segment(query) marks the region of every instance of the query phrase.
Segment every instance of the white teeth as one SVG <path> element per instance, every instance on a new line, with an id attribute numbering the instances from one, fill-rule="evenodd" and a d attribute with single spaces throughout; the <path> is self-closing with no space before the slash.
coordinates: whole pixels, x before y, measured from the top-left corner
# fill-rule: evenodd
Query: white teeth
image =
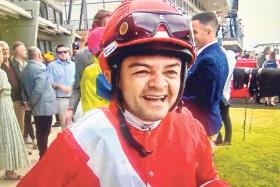
<path id="1" fill-rule="evenodd" d="M 164 96 L 144 96 L 148 99 L 164 99 L 166 97 Z"/>

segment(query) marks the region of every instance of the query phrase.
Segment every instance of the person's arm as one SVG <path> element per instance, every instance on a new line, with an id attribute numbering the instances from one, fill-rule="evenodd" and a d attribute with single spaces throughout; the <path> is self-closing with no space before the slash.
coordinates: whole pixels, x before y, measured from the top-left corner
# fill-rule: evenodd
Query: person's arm
<path id="1" fill-rule="evenodd" d="M 75 81 L 73 87 L 72 93 L 70 98 L 69 100 L 68 107 L 65 112 L 64 116 L 65 124 L 70 125 L 72 124 L 72 120 L 73 116 L 77 109 L 78 103 L 79 105 L 80 97 L 80 84 Z"/>
<path id="2" fill-rule="evenodd" d="M 34 75 L 34 84 L 31 93 L 30 98 L 29 98 L 32 105 L 35 105 L 38 101 L 40 99 L 41 95 L 45 90 L 46 86 L 46 84 L 48 84 L 46 75 L 43 69 L 38 69 L 36 73 Z"/>
<path id="3" fill-rule="evenodd" d="M 26 92 L 26 90 L 23 83 L 22 85 L 21 83 L 21 96 L 23 104 L 23 105 L 24 110 L 30 110 L 29 106 L 30 102 L 28 105 L 28 96 Z"/>
<path id="4" fill-rule="evenodd" d="M 78 53 L 76 56 L 75 61 L 75 78 L 74 83 L 72 89 L 71 98 L 70 96 L 68 107 L 65 113 L 64 119 L 66 124 L 69 125 L 71 125 L 73 116 L 77 109 L 77 107 L 79 103 L 81 95 L 80 94 L 80 82 L 85 66 L 85 65 L 83 62 L 82 53 Z"/>
<path id="5" fill-rule="evenodd" d="M 81 96 L 80 95 L 80 83 L 81 77 L 80 77 L 82 74 L 78 75 L 75 75 L 75 80 L 73 85 L 72 92 L 69 102 L 68 108 L 71 109 L 72 109 L 73 113 L 75 113 Z M 77 69 L 76 67 L 76 72 L 78 72 Z M 76 63 L 76 65 L 75 68 L 77 65 Z"/>
<path id="6" fill-rule="evenodd" d="M 1 70 L 0 68 L 0 95 L 1 93 L 5 88 L 4 87 L 4 81 L 8 81 L 7 76 L 5 74 L 4 70 Z"/>
<path id="7" fill-rule="evenodd" d="M 49 64 L 46 68 L 47 75 L 49 83 L 52 85 L 54 84 L 53 70 L 53 66 L 52 68 L 53 64 L 51 64 L 55 62 L 53 62 Z"/>
<path id="8" fill-rule="evenodd" d="M 53 89 L 58 90 L 60 90 L 66 93 L 70 93 L 72 90 L 72 88 L 70 87 L 65 86 L 61 84 L 55 82 L 54 77 L 54 68 L 52 63 L 48 65 L 47 68 L 47 74 L 49 83 L 52 85 Z"/>

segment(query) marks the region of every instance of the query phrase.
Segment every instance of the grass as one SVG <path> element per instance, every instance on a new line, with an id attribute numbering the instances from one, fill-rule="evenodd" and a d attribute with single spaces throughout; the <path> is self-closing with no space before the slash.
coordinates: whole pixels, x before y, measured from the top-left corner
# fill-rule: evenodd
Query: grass
<path id="1" fill-rule="evenodd" d="M 245 141 L 243 141 L 243 130 L 242 128 L 244 120 L 244 108 L 230 108 L 230 114 L 233 126 L 232 146 L 220 146 L 215 149 L 214 156 L 215 164 L 219 173 L 220 177 L 230 183 L 232 187 L 280 187 L 280 110 L 268 108 L 266 109 L 247 109 L 246 132 Z M 251 131 L 250 128 L 250 123 L 251 125 Z"/>

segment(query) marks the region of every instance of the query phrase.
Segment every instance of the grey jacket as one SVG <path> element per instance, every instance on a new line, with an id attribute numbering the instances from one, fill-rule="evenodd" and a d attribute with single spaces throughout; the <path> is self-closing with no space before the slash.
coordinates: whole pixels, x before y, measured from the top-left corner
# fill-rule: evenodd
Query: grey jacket
<path id="1" fill-rule="evenodd" d="M 26 99 L 30 104 L 32 109 L 32 114 L 35 116 L 50 116 L 56 114 L 57 112 L 56 97 L 55 92 L 51 86 L 47 79 L 46 68 L 44 64 L 42 63 L 38 63 L 32 60 L 31 60 L 23 71 L 22 74 L 23 94 Z"/>
<path id="2" fill-rule="evenodd" d="M 74 113 L 75 113 L 81 96 L 80 91 L 80 82 L 84 69 L 93 62 L 93 57 L 87 47 L 86 47 L 83 49 L 76 55 L 75 60 L 75 65 L 76 69 L 75 80 L 73 87 L 72 93 L 69 102 L 69 107 L 72 108 Z"/>

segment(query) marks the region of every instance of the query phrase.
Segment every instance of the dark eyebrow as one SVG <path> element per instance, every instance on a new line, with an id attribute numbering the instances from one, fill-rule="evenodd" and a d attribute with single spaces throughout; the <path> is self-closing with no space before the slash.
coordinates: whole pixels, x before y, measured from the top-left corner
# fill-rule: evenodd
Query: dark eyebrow
<path id="1" fill-rule="evenodd" d="M 144 63 L 138 62 L 131 64 L 127 67 L 132 68 L 138 66 L 143 66 L 149 68 L 150 68 L 150 65 Z M 170 68 L 178 66 L 179 67 L 180 67 L 180 63 L 176 63 L 168 65 L 167 64 L 166 68 Z"/>
<path id="2" fill-rule="evenodd" d="M 151 67 L 147 64 L 139 62 L 135 62 L 135 63 L 129 65 L 128 67 L 131 68 L 138 66 L 143 66 L 149 68 Z"/>
<path id="3" fill-rule="evenodd" d="M 176 66 L 180 67 L 181 63 L 176 63 L 168 65 L 165 67 L 169 68 L 176 67 Z"/>

